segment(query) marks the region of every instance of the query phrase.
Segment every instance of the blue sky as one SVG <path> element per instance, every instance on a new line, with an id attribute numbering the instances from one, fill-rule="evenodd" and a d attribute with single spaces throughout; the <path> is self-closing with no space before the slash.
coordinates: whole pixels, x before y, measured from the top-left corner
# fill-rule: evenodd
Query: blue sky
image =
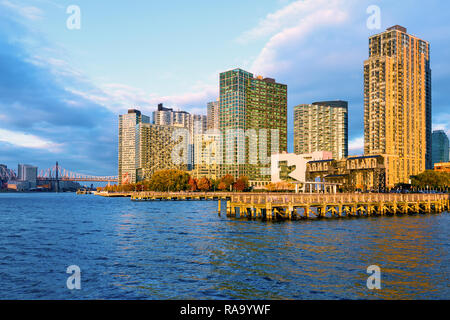
<path id="1" fill-rule="evenodd" d="M 396 24 L 405 25 L 410 33 L 430 41 L 432 50 L 433 88 L 433 127 L 450 132 L 449 100 L 447 94 L 450 83 L 450 52 L 448 12 L 450 8 L 449 1 L 316 0 L 285 1 L 281 0 L 213 1 L 111 1 L 73 0 L 69 1 L 43 0 L 26 1 L 0 0 L 0 162 L 15 168 L 18 162 L 35 164 L 42 168 L 51 167 L 57 159 L 63 167 L 81 173 L 104 175 L 117 174 L 117 116 L 132 107 L 138 107 L 148 115 L 160 101 L 173 108 L 206 114 L 206 103 L 218 97 L 218 73 L 237 67 L 272 78 L 288 85 L 290 149 L 292 150 L 292 112 L 294 105 L 322 100 L 340 99 L 349 101 L 349 116 L 350 154 L 361 154 L 363 139 L 363 63 L 368 54 L 368 37 Z M 78 5 L 81 11 L 81 30 L 69 30 L 66 26 L 68 5 Z M 370 4 L 381 8 L 381 30 L 368 30 L 366 23 L 369 16 L 366 11 Z"/>

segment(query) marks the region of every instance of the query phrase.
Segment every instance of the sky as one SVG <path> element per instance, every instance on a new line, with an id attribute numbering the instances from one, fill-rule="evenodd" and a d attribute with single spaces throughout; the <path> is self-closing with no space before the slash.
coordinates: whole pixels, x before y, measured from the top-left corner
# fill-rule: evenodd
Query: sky
<path id="1" fill-rule="evenodd" d="M 433 109 L 433 129 L 443 129 L 450 135 L 450 118 L 448 92 L 450 85 L 450 41 L 449 2 L 433 0 L 369 0 L 286 0 L 170 1 L 136 0 L 132 1 L 80 0 L 63 1 L 51 0 L 0 0 L 0 162 L 16 169 L 18 163 L 35 164 L 41 169 L 52 167 L 57 160 L 64 169 L 91 175 L 117 175 L 118 141 L 118 115 L 136 107 L 149 116 L 159 102 L 177 109 L 206 115 L 206 103 L 218 98 L 220 72 L 240 68 L 288 85 L 288 136 L 289 151 L 293 151 L 293 107 L 300 104 L 329 100 L 349 100 L 349 153 L 353 155 L 363 154 L 363 63 L 368 57 L 368 37 L 398 23 L 407 28 L 408 32 L 430 42 L 431 54 Z M 380 7 L 381 29 L 369 28 L 367 22 L 372 13 L 366 10 L 373 5 Z M 69 29 L 67 23 L 74 11 L 66 11 L 72 4 L 80 8 L 80 29 Z"/>

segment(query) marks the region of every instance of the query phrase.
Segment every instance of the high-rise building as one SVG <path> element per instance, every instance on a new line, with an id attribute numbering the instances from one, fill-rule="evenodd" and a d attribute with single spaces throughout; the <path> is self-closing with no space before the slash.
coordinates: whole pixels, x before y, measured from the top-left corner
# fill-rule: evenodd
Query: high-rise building
<path id="1" fill-rule="evenodd" d="M 158 104 L 157 110 L 153 112 L 153 119 L 152 123 L 156 125 L 172 126 L 180 128 L 184 128 L 188 130 L 189 134 L 189 142 L 188 167 L 190 171 L 194 165 L 194 136 L 197 134 L 204 134 L 207 130 L 207 116 L 201 115 L 191 114 L 185 111 L 175 111 L 171 108 L 167 108 L 163 107 L 163 104 Z"/>
<path id="2" fill-rule="evenodd" d="M 188 128 L 189 132 L 189 142 L 188 165 L 188 170 L 192 170 L 195 165 L 195 140 L 194 140 L 196 135 L 200 135 L 206 133 L 207 129 L 207 116 L 203 115 L 189 115 L 189 124 Z"/>
<path id="3" fill-rule="evenodd" d="M 215 101 L 213 102 L 209 102 L 207 105 L 207 130 L 217 130 L 220 128 L 219 123 L 220 125 L 219 116 L 219 111 L 220 103 L 219 101 Z"/>
<path id="4" fill-rule="evenodd" d="M 131 109 L 124 115 L 119 115 L 119 149 L 118 170 L 119 184 L 134 183 L 137 181 L 137 171 L 139 167 L 138 147 L 137 140 L 139 136 L 139 124 L 144 123 L 150 123 L 150 119 L 148 116 L 142 115 L 139 110 Z"/>
<path id="5" fill-rule="evenodd" d="M 193 143 L 195 135 L 206 133 L 207 129 L 207 116 L 203 115 L 190 115 L 189 126 L 189 132 L 191 136 L 191 142 Z"/>
<path id="6" fill-rule="evenodd" d="M 220 87 L 219 128 L 223 137 L 223 161 L 220 169 L 221 175 L 230 174 L 236 177 L 246 175 L 251 180 L 270 180 L 270 157 L 272 153 L 287 151 L 287 85 L 276 83 L 274 79 L 259 77 L 255 78 L 252 73 L 239 69 L 234 69 L 220 74 Z"/>
<path id="7" fill-rule="evenodd" d="M 449 139 L 445 132 L 442 130 L 437 130 L 432 132 L 432 160 L 433 168 L 436 163 L 442 163 L 449 162 Z"/>
<path id="8" fill-rule="evenodd" d="M 194 143 L 193 138 L 195 134 L 203 134 L 206 130 L 206 116 L 198 115 L 191 115 L 186 112 L 172 112 L 172 109 L 167 109 L 159 105 L 158 111 L 154 113 L 154 121 L 160 123 L 165 123 L 165 125 L 150 123 L 150 118 L 144 115 L 138 110 L 130 109 L 127 114 L 119 116 L 119 182 L 122 184 L 133 183 L 150 178 L 155 171 L 166 169 L 174 169 L 187 170 L 191 168 L 193 164 L 193 147 Z"/>
<path id="9" fill-rule="evenodd" d="M 137 125 L 136 149 L 137 161 L 137 181 L 148 180 L 156 171 L 168 169 L 172 169 L 187 170 L 188 138 L 186 129 L 174 126 L 158 125 L 146 123 L 141 123 Z M 180 130 L 180 134 L 176 134 L 176 130 Z"/>
<path id="10" fill-rule="evenodd" d="M 32 188 L 36 188 L 37 182 L 37 169 L 39 169 L 35 166 L 23 164 L 19 164 L 18 167 L 17 180 L 21 182 L 27 182 L 28 184 L 28 189 Z"/>
<path id="11" fill-rule="evenodd" d="M 330 151 L 335 159 L 341 159 L 348 156 L 348 102 L 344 101 L 326 101 L 324 102 L 316 102 L 312 104 L 305 104 L 294 107 L 294 152 L 297 154 L 307 154 L 320 151 Z"/>
<path id="12" fill-rule="evenodd" d="M 19 164 L 18 167 L 18 175 L 17 179 L 21 181 L 25 181 L 36 182 L 37 176 L 37 167 L 30 165 L 23 164 Z"/>
<path id="13" fill-rule="evenodd" d="M 366 155 L 384 155 L 387 167 L 386 174 L 386 183 L 389 188 L 398 183 L 408 183 L 411 175 L 418 174 L 431 167 L 431 87 L 430 46 L 428 42 L 407 33 L 406 27 L 394 26 L 382 33 L 369 37 L 369 59 L 364 62 L 364 151 Z"/>
<path id="14" fill-rule="evenodd" d="M 204 134 L 199 134 L 195 135 L 194 140 L 194 162 L 195 166 L 193 171 L 193 175 L 197 178 L 206 177 L 209 179 L 216 179 L 220 178 L 220 174 L 219 169 L 222 161 L 221 154 L 221 134 L 217 131 L 213 132 Z"/>
<path id="15" fill-rule="evenodd" d="M 272 78 L 265 78 L 258 76 L 250 80 L 247 89 L 246 125 L 247 145 L 250 147 L 246 149 L 246 160 L 248 164 L 247 176 L 252 180 L 271 181 L 271 155 L 283 152 L 287 152 L 287 85 L 278 83 Z M 253 153 L 257 150 L 257 157 Z M 251 147 L 255 143 L 257 147 Z"/>
<path id="16" fill-rule="evenodd" d="M 153 112 L 153 118 L 152 123 L 158 125 L 162 125 L 182 127 L 188 128 L 190 121 L 190 114 L 185 111 L 175 111 L 171 108 L 165 108 L 162 103 L 157 105 L 157 110 Z"/>

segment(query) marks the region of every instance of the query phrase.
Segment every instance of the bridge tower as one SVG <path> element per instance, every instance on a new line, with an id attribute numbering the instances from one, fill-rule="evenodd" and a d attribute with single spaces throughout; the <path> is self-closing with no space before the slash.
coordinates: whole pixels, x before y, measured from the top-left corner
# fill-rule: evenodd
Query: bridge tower
<path id="1" fill-rule="evenodd" d="M 56 177 L 55 186 L 55 190 L 57 194 L 59 191 L 59 169 L 58 160 L 56 163 L 56 172 L 55 179 Z"/>

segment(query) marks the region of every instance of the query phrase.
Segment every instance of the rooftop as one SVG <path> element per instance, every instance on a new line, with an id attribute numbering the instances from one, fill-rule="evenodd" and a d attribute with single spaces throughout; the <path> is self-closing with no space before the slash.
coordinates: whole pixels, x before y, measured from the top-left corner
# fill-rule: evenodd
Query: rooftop
<path id="1" fill-rule="evenodd" d="M 407 33 L 407 28 L 403 27 L 399 25 L 397 25 L 387 28 L 387 31 L 397 30 L 402 32 Z"/>

